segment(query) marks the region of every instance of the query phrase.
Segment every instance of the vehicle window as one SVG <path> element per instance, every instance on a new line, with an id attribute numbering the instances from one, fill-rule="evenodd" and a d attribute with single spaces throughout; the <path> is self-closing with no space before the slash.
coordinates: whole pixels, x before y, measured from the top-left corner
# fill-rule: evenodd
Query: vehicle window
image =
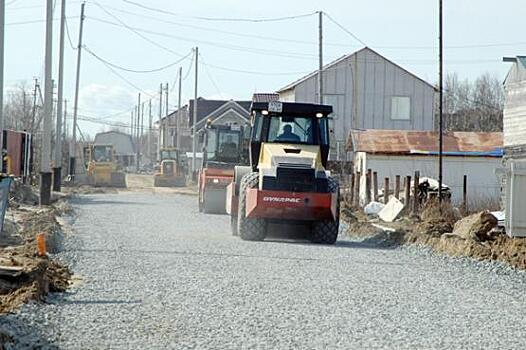
<path id="1" fill-rule="evenodd" d="M 323 119 L 319 119 L 320 130 L 321 140 L 321 144 L 325 145 L 329 145 L 329 130 L 328 119 L 326 118 L 321 118 Z"/>
<path id="2" fill-rule="evenodd" d="M 220 131 L 219 134 L 218 150 L 217 154 L 218 160 L 223 161 L 233 161 L 238 159 L 239 155 L 238 148 L 239 150 L 239 133 L 234 131 Z"/>
<path id="3" fill-rule="evenodd" d="M 313 118 L 309 118 L 295 117 L 293 118 L 285 116 L 272 116 L 270 122 L 268 138 L 268 142 L 293 143 L 314 144 L 316 138 L 314 137 Z"/>
<path id="4" fill-rule="evenodd" d="M 207 157 L 208 160 L 214 160 L 216 155 L 217 145 L 217 131 L 208 131 L 207 136 L 207 143 L 206 147 Z"/>
<path id="5" fill-rule="evenodd" d="M 108 162 L 112 160 L 111 148 L 109 147 L 94 147 L 94 151 L 93 158 L 96 162 Z"/>

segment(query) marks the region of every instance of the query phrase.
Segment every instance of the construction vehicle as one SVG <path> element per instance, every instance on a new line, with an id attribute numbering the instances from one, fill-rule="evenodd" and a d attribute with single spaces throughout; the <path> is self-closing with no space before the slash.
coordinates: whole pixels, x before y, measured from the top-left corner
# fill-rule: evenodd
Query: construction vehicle
<path id="1" fill-rule="evenodd" d="M 232 181 L 234 177 L 234 166 L 248 163 L 248 152 L 246 145 L 243 127 L 236 125 L 229 126 L 219 125 L 212 125 L 209 121 L 204 131 L 203 161 L 198 176 L 198 184 L 199 192 L 198 201 L 199 211 L 205 213 L 226 214 L 226 188 Z"/>
<path id="2" fill-rule="evenodd" d="M 329 116 L 332 112 L 332 106 L 271 101 L 269 102 L 253 102 L 251 109 L 250 166 L 235 166 L 233 183 L 228 187 L 227 211 L 231 216 L 232 233 L 244 240 L 258 241 L 266 239 L 268 224 L 300 224 L 309 228 L 309 238 L 312 243 L 334 244 L 337 239 L 339 227 L 339 184 L 326 169 L 330 147 L 329 136 Z"/>
<path id="3" fill-rule="evenodd" d="M 155 168 L 156 171 L 154 175 L 154 187 L 182 187 L 186 186 L 186 178 L 187 164 L 186 159 L 181 152 L 174 148 L 162 148 L 160 151 L 160 159 L 159 163 Z"/>
<path id="4" fill-rule="evenodd" d="M 125 173 L 119 170 L 117 164 L 115 157 L 115 153 L 113 145 L 105 144 L 92 144 L 84 148 L 84 154 L 86 161 L 88 180 L 88 184 L 95 186 L 120 187 L 126 187 Z"/>

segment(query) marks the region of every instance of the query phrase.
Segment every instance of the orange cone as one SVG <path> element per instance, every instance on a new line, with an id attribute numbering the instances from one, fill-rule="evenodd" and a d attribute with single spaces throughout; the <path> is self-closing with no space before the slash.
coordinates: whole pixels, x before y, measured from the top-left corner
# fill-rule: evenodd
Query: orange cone
<path id="1" fill-rule="evenodd" d="M 37 248 L 37 252 L 38 256 L 45 256 L 46 254 L 46 247 L 45 234 L 43 233 L 38 233 L 36 236 Z"/>

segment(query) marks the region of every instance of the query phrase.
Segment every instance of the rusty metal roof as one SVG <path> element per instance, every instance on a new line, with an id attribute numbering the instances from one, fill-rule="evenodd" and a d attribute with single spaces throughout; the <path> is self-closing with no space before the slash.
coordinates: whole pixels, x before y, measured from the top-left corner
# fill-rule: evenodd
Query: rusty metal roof
<path id="1" fill-rule="evenodd" d="M 428 131 L 392 130 L 371 129 L 365 130 L 353 129 L 350 133 L 348 144 L 348 150 L 358 152 L 364 152 L 378 154 L 432 154 L 438 152 L 439 148 L 438 143 L 438 132 Z M 489 155 L 496 156 L 501 153 L 503 146 L 503 136 L 502 132 L 446 132 L 444 135 L 444 152 L 453 155 Z"/>

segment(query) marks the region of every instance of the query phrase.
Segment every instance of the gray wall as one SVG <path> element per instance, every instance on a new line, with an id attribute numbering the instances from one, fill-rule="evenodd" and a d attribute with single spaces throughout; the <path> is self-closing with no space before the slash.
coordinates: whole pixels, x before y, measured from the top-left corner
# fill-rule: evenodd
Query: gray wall
<path id="1" fill-rule="evenodd" d="M 371 50 L 366 48 L 341 60 L 325 70 L 324 77 L 324 103 L 333 105 L 335 118 L 333 122 L 334 136 L 333 145 L 340 143 L 340 155 L 351 128 L 417 130 L 434 130 L 434 101 L 435 91 L 433 87 Z M 294 87 L 295 102 L 317 103 L 317 75 L 315 74 Z M 393 120 L 391 117 L 392 97 L 410 97 L 410 120 Z M 280 94 L 284 96 L 291 93 L 290 89 Z M 334 150 L 331 158 L 335 157 Z"/>
<path id="2" fill-rule="evenodd" d="M 515 63 L 510 70 L 505 82 L 505 87 L 506 99 L 503 118 L 504 146 L 507 147 L 526 145 L 526 68 L 520 63 Z"/>

